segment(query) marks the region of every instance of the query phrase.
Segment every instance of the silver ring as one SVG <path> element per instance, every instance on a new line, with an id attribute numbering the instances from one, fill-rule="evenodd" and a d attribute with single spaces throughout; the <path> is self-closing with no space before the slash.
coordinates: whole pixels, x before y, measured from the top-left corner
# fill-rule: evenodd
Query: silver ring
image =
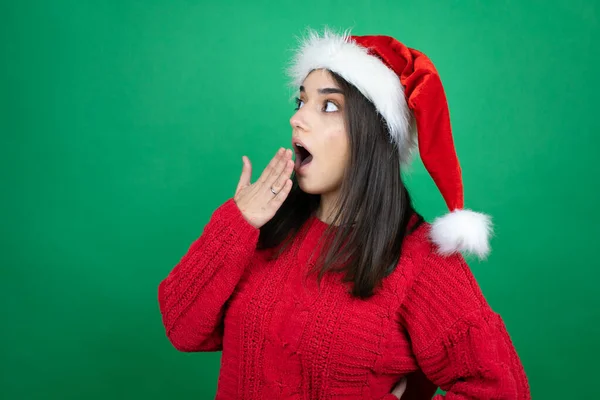
<path id="1" fill-rule="evenodd" d="M 279 194 L 278 193 L 274 191 L 273 187 L 270 188 L 270 189 L 273 194 L 275 195 Z"/>

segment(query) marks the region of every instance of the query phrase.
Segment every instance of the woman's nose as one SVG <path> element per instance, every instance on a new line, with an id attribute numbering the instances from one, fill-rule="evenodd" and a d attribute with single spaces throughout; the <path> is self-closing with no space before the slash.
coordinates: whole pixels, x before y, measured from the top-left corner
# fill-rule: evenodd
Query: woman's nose
<path id="1" fill-rule="evenodd" d="M 295 113 L 290 119 L 290 124 L 292 128 L 296 128 L 299 127 L 299 120 L 297 116 L 297 113 Z"/>
<path id="2" fill-rule="evenodd" d="M 302 118 L 302 114 L 299 110 L 294 113 L 290 119 L 290 124 L 293 129 L 300 128 L 305 128 L 305 126 L 304 122 Z"/>

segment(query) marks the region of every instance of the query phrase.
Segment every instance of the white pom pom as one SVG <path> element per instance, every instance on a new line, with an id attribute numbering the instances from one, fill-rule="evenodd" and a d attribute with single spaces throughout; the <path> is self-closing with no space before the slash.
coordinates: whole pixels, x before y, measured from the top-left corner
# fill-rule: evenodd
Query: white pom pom
<path id="1" fill-rule="evenodd" d="M 488 215 L 468 210 L 463 209 L 461 210 L 456 210 L 434 220 L 431 227 L 430 236 L 431 240 L 438 246 L 438 252 L 443 255 L 449 255 L 457 252 L 470 253 L 477 255 L 481 259 L 485 258 L 490 251 L 489 238 L 492 233 L 492 226 L 491 219 Z"/>

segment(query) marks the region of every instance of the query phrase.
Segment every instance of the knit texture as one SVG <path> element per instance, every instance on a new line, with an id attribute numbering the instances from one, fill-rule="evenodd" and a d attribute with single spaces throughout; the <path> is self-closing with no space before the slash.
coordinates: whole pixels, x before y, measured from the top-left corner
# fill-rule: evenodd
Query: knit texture
<path id="1" fill-rule="evenodd" d="M 390 392 L 401 377 L 408 376 L 408 386 L 402 400 L 430 400 L 438 386 L 448 393 L 433 399 L 531 399 L 526 375 L 501 318 L 491 310 L 463 258 L 459 255 L 445 257 L 438 254 L 428 238 L 430 225 L 425 223 L 406 238 L 398 266 L 382 283 L 371 298 L 364 300 L 353 298 L 340 273 L 326 273 L 319 287 L 315 276 L 306 274 L 317 258 L 326 224 L 313 216 L 307 221 L 291 246 L 276 260 L 268 261 L 269 251 L 256 251 L 259 230 L 246 222 L 232 198 L 215 211 L 200 237 L 193 242 L 184 256 L 158 287 L 159 304 L 167 336 L 175 348 L 184 352 L 223 351 L 216 399 L 397 399 Z"/>

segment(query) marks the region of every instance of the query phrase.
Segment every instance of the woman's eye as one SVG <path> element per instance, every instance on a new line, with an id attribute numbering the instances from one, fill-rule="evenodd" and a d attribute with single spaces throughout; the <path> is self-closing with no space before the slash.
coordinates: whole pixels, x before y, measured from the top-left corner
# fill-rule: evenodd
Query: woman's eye
<path id="1" fill-rule="evenodd" d="M 297 98 L 296 99 L 296 108 L 294 109 L 299 110 L 304 104 L 304 103 L 301 99 Z"/>
<path id="2" fill-rule="evenodd" d="M 333 112 L 338 111 L 338 107 L 331 101 L 326 101 L 325 112 Z"/>

